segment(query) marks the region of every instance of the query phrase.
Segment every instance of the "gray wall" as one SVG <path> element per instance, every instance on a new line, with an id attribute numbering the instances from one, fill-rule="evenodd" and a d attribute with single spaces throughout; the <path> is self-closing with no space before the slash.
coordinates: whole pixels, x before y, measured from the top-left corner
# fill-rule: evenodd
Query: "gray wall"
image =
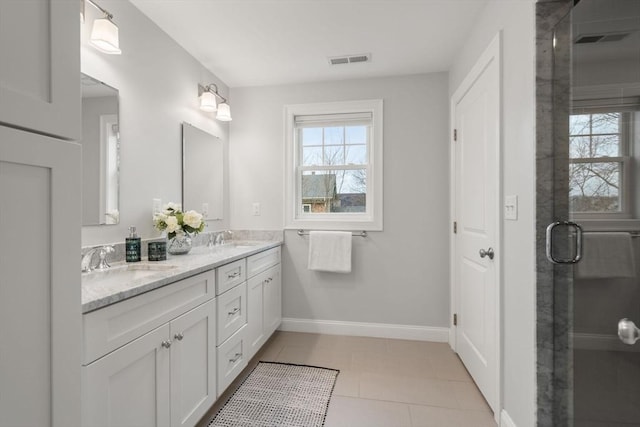
<path id="1" fill-rule="evenodd" d="M 283 253 L 283 316 L 291 318 L 362 322 L 447 328 L 449 311 L 448 237 L 450 228 L 448 222 L 449 185 L 448 158 L 448 82 L 446 73 L 435 74 L 280 86 L 231 89 L 234 106 L 234 120 L 231 125 L 230 156 L 231 182 L 231 227 L 237 229 L 281 229 L 284 221 L 284 163 L 283 106 L 289 104 L 371 99 L 384 99 L 384 231 L 370 233 L 368 238 L 354 238 L 353 273 L 345 275 L 307 271 L 308 238 L 301 238 L 292 230 L 286 232 Z M 252 216 L 252 202 L 261 202 L 261 216 Z"/>
<path id="2" fill-rule="evenodd" d="M 502 59 L 502 109 L 503 113 L 502 140 L 503 195 L 519 195 L 519 216 L 517 221 L 503 221 L 503 241 L 502 325 L 502 385 L 503 407 L 517 426 L 534 426 L 536 393 L 535 370 L 535 193 L 535 20 L 534 0 L 508 1 L 492 0 L 477 19 L 475 27 L 471 30 L 467 43 L 458 56 L 450 72 L 450 92 L 455 91 L 480 55 L 500 30 L 503 34 Z"/>
<path id="3" fill-rule="evenodd" d="M 87 20 L 82 26 L 81 63 L 83 72 L 118 89 L 120 93 L 121 178 L 120 195 L 120 225 L 82 227 L 82 246 L 123 242 L 128 233 L 127 227 L 134 224 L 143 238 L 160 235 L 152 226 L 152 198 L 161 198 L 163 202 L 180 202 L 182 198 L 181 181 L 181 122 L 186 121 L 222 139 L 226 152 L 228 145 L 228 124 L 216 121 L 213 115 L 199 110 L 197 84 L 216 83 L 224 97 L 229 89 L 128 1 L 103 0 L 99 4 L 114 14 L 114 22 L 118 25 L 122 55 L 104 55 L 87 44 L 93 21 L 99 14 L 90 4 L 86 6 Z M 228 202 L 224 203 L 225 222 L 210 222 L 208 231 L 228 228 Z M 233 101 L 230 100 L 233 115 Z"/>

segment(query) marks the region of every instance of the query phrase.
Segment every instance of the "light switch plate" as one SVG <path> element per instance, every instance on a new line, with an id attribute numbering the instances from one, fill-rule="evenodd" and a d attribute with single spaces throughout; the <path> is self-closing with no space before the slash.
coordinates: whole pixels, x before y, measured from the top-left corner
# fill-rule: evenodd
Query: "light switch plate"
<path id="1" fill-rule="evenodd" d="M 509 196 L 505 196 L 504 211 L 504 220 L 518 220 L 518 195 L 511 195 Z"/>

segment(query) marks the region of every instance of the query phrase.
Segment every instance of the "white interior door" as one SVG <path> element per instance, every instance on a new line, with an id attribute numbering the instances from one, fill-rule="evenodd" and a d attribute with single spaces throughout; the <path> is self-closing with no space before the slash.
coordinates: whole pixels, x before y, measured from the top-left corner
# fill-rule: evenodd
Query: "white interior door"
<path id="1" fill-rule="evenodd" d="M 500 89 L 499 39 L 495 39 L 452 98 L 453 120 L 455 131 L 454 151 L 455 155 L 455 208 L 454 213 L 457 229 L 453 242 L 454 252 L 453 272 L 455 293 L 454 312 L 457 316 L 456 340 L 455 344 L 458 354 L 494 412 L 498 409 L 498 345 L 499 333 L 498 326 L 499 271 L 498 267 L 499 251 L 499 204 Z"/>

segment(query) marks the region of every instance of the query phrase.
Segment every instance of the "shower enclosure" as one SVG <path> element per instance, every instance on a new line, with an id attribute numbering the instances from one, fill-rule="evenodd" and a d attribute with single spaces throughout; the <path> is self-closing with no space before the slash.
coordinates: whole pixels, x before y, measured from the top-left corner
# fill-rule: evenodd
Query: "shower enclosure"
<path id="1" fill-rule="evenodd" d="M 635 325 L 640 325 L 640 151 L 640 0 L 582 0 L 578 2 L 553 1 L 537 3 L 537 115 L 537 154 L 538 386 L 538 425 L 597 427 L 640 426 L 640 341 L 640 332 Z"/>

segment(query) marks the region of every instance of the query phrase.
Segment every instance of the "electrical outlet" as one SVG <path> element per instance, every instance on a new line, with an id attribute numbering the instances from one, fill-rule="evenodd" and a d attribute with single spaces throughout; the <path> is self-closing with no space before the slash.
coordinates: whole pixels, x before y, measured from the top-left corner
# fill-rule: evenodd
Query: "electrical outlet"
<path id="1" fill-rule="evenodd" d="M 254 202 L 252 206 L 253 215 L 256 216 L 260 216 L 261 214 L 261 207 L 259 202 Z"/>
<path id="2" fill-rule="evenodd" d="M 209 204 L 207 203 L 203 203 L 202 206 L 202 214 L 205 219 L 208 218 Z"/>
<path id="3" fill-rule="evenodd" d="M 152 198 L 152 216 L 154 216 L 162 211 L 162 200 L 158 198 L 154 198 L 153 200 Z"/>

